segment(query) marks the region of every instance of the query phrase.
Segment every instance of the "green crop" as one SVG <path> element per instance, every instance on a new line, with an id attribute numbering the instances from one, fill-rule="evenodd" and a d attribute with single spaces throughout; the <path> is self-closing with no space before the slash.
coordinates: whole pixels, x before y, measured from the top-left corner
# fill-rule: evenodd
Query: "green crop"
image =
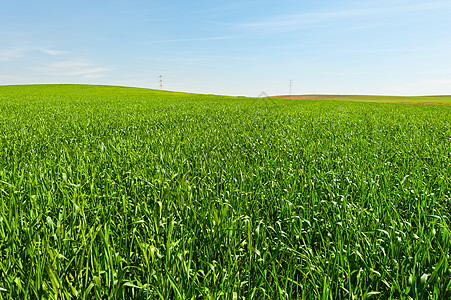
<path id="1" fill-rule="evenodd" d="M 323 100 L 346 101 L 368 102 L 383 103 L 395 103 L 408 104 L 421 105 L 444 106 L 451 106 L 451 95 L 429 96 L 386 96 L 364 95 L 286 95 L 284 96 L 272 96 L 272 98 L 280 97 L 286 99 L 300 99 Z"/>
<path id="2" fill-rule="evenodd" d="M 199 95 L 105 86 L 45 85 L 41 86 L 0 86 L 0 299 L 112 299 L 116 298 L 163 299 L 446 299 L 451 297 L 450 217 L 451 205 L 451 108 L 394 104 L 246 98 Z"/>

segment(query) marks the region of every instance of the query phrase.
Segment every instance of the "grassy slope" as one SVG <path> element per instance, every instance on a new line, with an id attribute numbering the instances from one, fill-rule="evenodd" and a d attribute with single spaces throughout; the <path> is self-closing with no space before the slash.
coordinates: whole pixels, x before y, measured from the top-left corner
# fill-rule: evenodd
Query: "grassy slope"
<path id="1" fill-rule="evenodd" d="M 451 106 L 451 95 L 425 96 L 384 96 L 362 95 L 284 95 L 282 96 L 274 96 L 273 98 L 293 99 L 328 100 L 350 101 L 365 102 L 391 103 L 414 104 L 421 105 L 444 106 Z"/>
<path id="2" fill-rule="evenodd" d="M 450 108 L 372 103 L 325 101 L 297 101 L 278 99 L 256 99 L 175 93 L 132 88 L 69 85 L 55 86 L 0 86 L 0 297 L 11 298 L 74 297 L 121 298 L 140 297 L 168 299 L 197 297 L 263 299 L 323 298 L 410 297 L 445 299 L 450 297 L 451 285 L 450 231 L 451 189 L 451 113 Z"/>

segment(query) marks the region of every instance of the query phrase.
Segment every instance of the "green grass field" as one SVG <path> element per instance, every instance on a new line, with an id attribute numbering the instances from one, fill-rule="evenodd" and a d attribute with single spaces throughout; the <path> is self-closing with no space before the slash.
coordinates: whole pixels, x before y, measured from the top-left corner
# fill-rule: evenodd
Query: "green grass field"
<path id="1" fill-rule="evenodd" d="M 303 100 L 307 99 L 312 100 L 325 100 L 348 101 L 366 102 L 385 103 L 394 103 L 409 104 L 418 105 L 441 106 L 451 106 L 451 95 L 423 96 L 386 96 L 364 95 L 281 95 L 279 96 L 273 96 L 270 98 L 275 98 L 294 99 Z"/>
<path id="2" fill-rule="evenodd" d="M 264 99 L 187 94 L 121 87 L 65 85 L 0 86 L 0 299 L 390 299 L 449 299 L 451 295 L 450 219 L 451 205 L 451 107 L 335 101 Z"/>

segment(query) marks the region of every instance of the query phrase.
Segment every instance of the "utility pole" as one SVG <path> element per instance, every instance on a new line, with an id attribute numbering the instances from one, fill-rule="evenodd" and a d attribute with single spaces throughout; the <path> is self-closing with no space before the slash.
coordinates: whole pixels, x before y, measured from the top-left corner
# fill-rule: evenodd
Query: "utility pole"
<path id="1" fill-rule="evenodd" d="M 289 81 L 290 85 L 290 96 L 292 93 L 292 84 L 293 80 L 291 80 Z"/>
<path id="2" fill-rule="evenodd" d="M 163 78 L 161 74 L 159 77 L 159 87 L 162 91 L 163 87 Z"/>

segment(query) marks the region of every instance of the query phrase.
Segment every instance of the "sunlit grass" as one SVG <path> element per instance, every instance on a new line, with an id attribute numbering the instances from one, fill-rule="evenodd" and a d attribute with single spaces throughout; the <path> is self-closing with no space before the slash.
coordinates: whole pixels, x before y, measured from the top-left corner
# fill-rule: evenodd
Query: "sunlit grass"
<path id="1" fill-rule="evenodd" d="M 282 96 L 274 96 L 273 98 L 298 99 L 322 100 L 345 101 L 363 102 L 386 103 L 397 103 L 415 105 L 438 106 L 451 106 L 451 95 L 425 96 L 389 96 L 367 95 L 288 95 Z"/>
<path id="2" fill-rule="evenodd" d="M 0 86 L 0 298 L 11 299 L 40 298 L 61 299 L 71 298 L 226 299 L 328 299 L 347 298 L 446 299 L 451 297 L 450 219 L 451 201 L 451 111 L 449 107 L 347 102 L 239 98 L 175 93 L 129 88 L 67 85 L 63 86 Z"/>

